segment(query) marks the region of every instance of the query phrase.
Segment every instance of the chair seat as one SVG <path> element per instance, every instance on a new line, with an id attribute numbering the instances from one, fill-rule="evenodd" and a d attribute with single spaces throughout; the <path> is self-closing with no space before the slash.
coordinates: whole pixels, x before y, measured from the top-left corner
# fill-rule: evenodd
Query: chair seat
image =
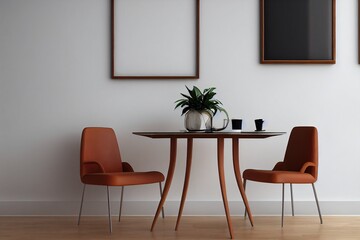
<path id="1" fill-rule="evenodd" d="M 82 181 L 85 184 L 99 185 L 114 186 L 126 186 L 131 185 L 148 184 L 161 182 L 164 180 L 164 176 L 162 173 L 155 171 L 148 172 L 127 172 L 105 173 L 95 173 L 87 174 L 83 176 Z"/>
<path id="2" fill-rule="evenodd" d="M 260 182 L 273 183 L 312 183 L 316 182 L 316 179 L 310 174 L 291 171 L 282 171 L 264 170 L 248 169 L 243 172 L 243 178 L 248 180 Z"/>

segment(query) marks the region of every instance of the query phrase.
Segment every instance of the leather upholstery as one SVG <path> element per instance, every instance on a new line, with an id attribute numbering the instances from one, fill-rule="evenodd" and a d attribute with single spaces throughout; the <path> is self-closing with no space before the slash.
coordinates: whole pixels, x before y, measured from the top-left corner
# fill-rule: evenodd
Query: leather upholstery
<path id="1" fill-rule="evenodd" d="M 101 185 L 112 186 L 123 186 L 132 185 L 147 184 L 160 182 L 164 180 L 164 176 L 161 173 L 153 171 L 154 172 L 131 172 L 109 173 L 98 173 L 86 174 L 83 178 L 83 182 L 87 184 Z"/>
<path id="2" fill-rule="evenodd" d="M 125 162 L 122 162 L 118 145 L 115 133 L 112 128 L 88 127 L 83 130 L 81 142 L 80 165 L 80 171 L 81 181 L 85 184 L 116 186 L 120 186 L 145 184 L 161 182 L 165 179 L 162 173 L 154 171 L 150 172 L 135 172 L 129 163 Z"/>
<path id="3" fill-rule="evenodd" d="M 316 127 L 295 127 L 291 132 L 283 162 L 277 163 L 272 170 L 262 170 L 248 169 L 243 172 L 243 178 L 248 180 L 261 182 L 274 183 L 312 183 L 316 182 L 318 174 L 318 135 Z"/>

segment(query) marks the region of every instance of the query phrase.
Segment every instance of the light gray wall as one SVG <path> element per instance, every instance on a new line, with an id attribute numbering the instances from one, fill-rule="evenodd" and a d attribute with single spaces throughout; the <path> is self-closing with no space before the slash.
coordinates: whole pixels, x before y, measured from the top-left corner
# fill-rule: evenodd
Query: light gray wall
<path id="1" fill-rule="evenodd" d="M 218 96 L 231 116 L 244 118 L 246 130 L 254 130 L 253 118 L 265 118 L 267 130 L 290 132 L 294 125 L 316 125 L 319 131 L 320 151 L 319 180 L 317 184 L 319 198 L 329 210 L 336 208 L 340 214 L 347 214 L 348 201 L 359 206 L 360 198 L 360 142 L 359 137 L 360 67 L 357 63 L 357 0 L 337 1 L 337 65 L 259 65 L 259 1 L 249 0 L 201 0 L 201 78 L 195 81 L 175 80 L 132 80 L 118 81 L 110 79 L 110 1 L 88 0 L 0 0 L 0 214 L 75 214 L 82 188 L 79 178 L 79 151 L 81 130 L 86 126 L 110 126 L 116 130 L 124 161 L 130 162 L 136 170 L 160 170 L 165 174 L 168 166 L 169 144 L 167 140 L 152 140 L 132 135 L 132 131 L 153 130 L 183 130 L 183 120 L 180 116 L 180 110 L 174 111 L 174 102 L 185 89 L 185 85 L 202 87 L 217 86 Z M 208 203 L 221 201 L 217 172 L 215 142 L 209 140 L 195 141 L 193 168 L 188 196 L 188 200 L 201 211 L 207 212 Z M 265 140 L 245 140 L 241 142 L 241 168 L 271 168 L 275 162 L 282 160 L 289 134 Z M 158 197 L 158 187 L 153 185 L 127 188 L 125 199 L 130 206 L 132 201 L 140 200 L 149 205 L 151 215 Z M 278 202 L 280 198 L 280 186 L 249 183 L 248 196 L 251 201 Z M 179 157 L 172 187 L 168 197 L 169 201 L 179 201 L 184 175 L 185 142 L 180 141 L 178 152 Z M 232 170 L 230 142 L 226 142 L 226 158 L 225 167 L 229 201 L 241 201 Z M 295 186 L 295 199 L 306 202 L 314 199 L 309 186 Z M 105 189 L 93 187 L 88 192 L 87 199 L 96 202 L 105 200 Z M 114 190 L 112 200 L 118 200 L 119 190 Z M 129 214 L 145 214 L 135 210 Z M 223 207 L 218 203 L 220 215 Z M 205 203 L 197 207 L 196 202 Z M 173 213 L 178 207 L 174 204 Z"/>

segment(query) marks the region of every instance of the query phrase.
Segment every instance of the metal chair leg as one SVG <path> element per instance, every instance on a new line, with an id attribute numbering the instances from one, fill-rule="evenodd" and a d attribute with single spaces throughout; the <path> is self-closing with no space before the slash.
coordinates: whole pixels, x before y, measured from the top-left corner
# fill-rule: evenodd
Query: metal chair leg
<path id="1" fill-rule="evenodd" d="M 85 190 L 86 186 L 86 184 L 84 184 L 83 189 L 82 195 L 80 208 L 79 212 L 78 221 L 78 225 L 80 225 L 80 220 L 82 212 L 83 203 Z"/>
<path id="2" fill-rule="evenodd" d="M 246 179 L 243 179 L 243 183 L 244 191 L 245 193 L 246 187 Z M 248 217 L 247 216 L 247 213 L 246 208 L 245 206 L 244 214 L 244 218 Z"/>
<path id="3" fill-rule="evenodd" d="M 112 228 L 111 215 L 110 200 L 109 188 L 107 185 L 107 192 L 108 208 L 108 212 L 109 228 L 111 234 L 112 232 Z"/>
<path id="4" fill-rule="evenodd" d="M 120 222 L 122 211 L 123 198 L 124 192 L 124 186 L 122 186 L 121 193 L 120 203 L 119 212 L 119 216 L 118 221 Z"/>
<path id="5" fill-rule="evenodd" d="M 290 183 L 290 187 L 291 199 L 292 215 L 293 217 L 294 215 L 294 205 L 293 196 L 293 192 L 292 183 Z"/>
<path id="6" fill-rule="evenodd" d="M 281 223 L 281 227 L 283 227 L 284 212 L 284 183 L 282 183 L 282 212 Z"/>
<path id="7" fill-rule="evenodd" d="M 319 216 L 320 220 L 320 223 L 323 224 L 322 216 L 321 213 L 319 204 L 318 200 L 317 195 L 314 184 L 312 182 L 312 186 L 316 202 Z"/>
<path id="8" fill-rule="evenodd" d="M 163 192 L 162 189 L 162 185 L 160 181 L 159 183 L 160 193 L 160 197 L 162 197 Z M 166 217 L 165 216 L 164 211 L 164 207 L 162 207 L 162 218 Z"/>

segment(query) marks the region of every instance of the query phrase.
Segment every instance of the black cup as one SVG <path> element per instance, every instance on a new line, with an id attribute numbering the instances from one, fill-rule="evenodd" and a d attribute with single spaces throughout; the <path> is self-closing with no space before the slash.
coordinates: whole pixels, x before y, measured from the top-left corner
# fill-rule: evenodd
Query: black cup
<path id="1" fill-rule="evenodd" d="M 263 131 L 263 126 L 264 120 L 262 119 L 255 119 L 256 132 L 257 131 Z"/>
<path id="2" fill-rule="evenodd" d="M 232 124 L 232 129 L 237 131 L 241 131 L 242 127 L 242 119 L 233 119 L 231 120 Z"/>

